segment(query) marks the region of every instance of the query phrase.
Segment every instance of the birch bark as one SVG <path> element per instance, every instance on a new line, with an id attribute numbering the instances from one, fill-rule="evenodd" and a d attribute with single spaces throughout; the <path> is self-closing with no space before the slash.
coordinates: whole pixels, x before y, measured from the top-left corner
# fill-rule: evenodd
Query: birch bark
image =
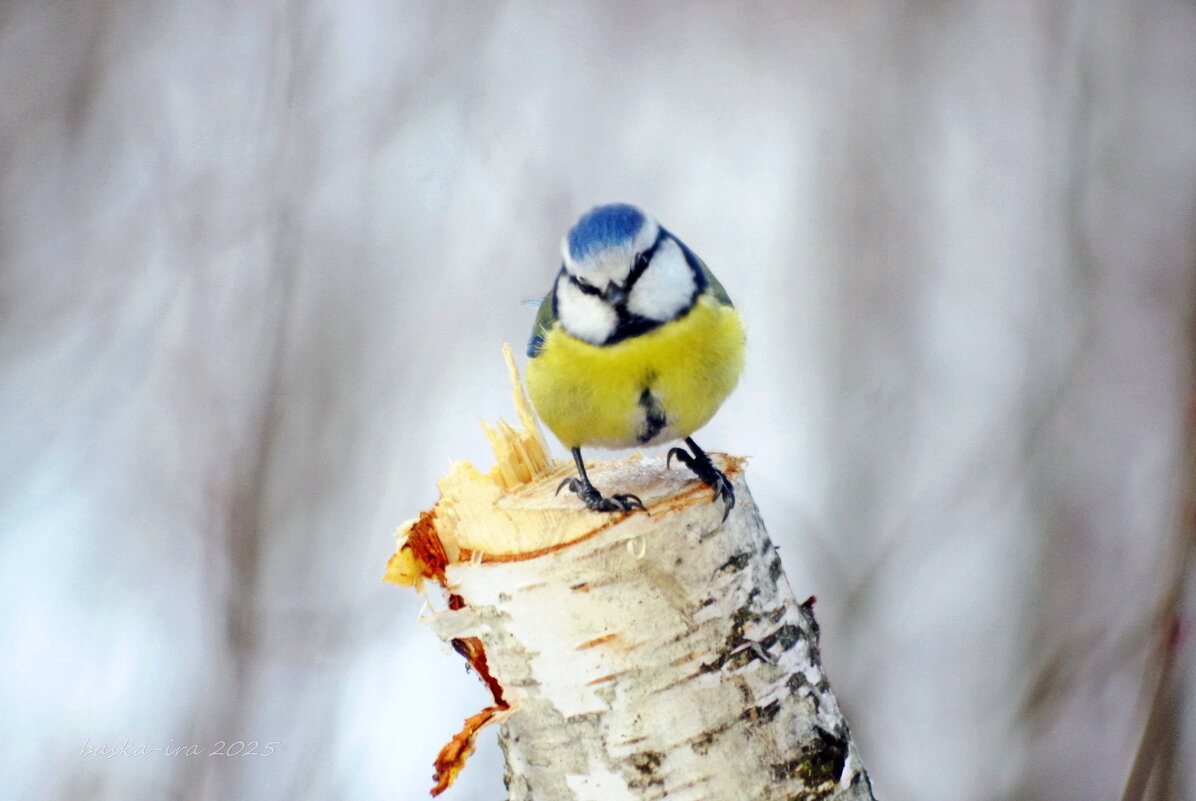
<path id="1" fill-rule="evenodd" d="M 425 618 L 432 630 L 466 657 L 494 693 L 495 705 L 474 716 L 437 760 L 437 793 L 449 785 L 468 754 L 479 727 L 498 721 L 511 801 L 632 801 L 667 798 L 683 801 L 873 799 L 871 785 L 821 665 L 812 599 L 798 604 L 746 484 L 740 460 L 713 454 L 734 483 L 738 504 L 724 524 L 721 504 L 683 468 L 667 468 L 663 459 L 634 456 L 589 467 L 597 487 L 639 494 L 651 514 L 603 515 L 587 511 L 571 496 L 553 494 L 565 467 L 554 468 L 536 453 L 544 444 L 523 405 L 524 433 L 503 425 L 492 437 L 501 464 L 487 477 L 459 463 L 441 483 L 442 497 L 434 510 L 400 529 L 400 544 L 387 578 L 414 585 L 429 577 L 442 585 L 450 607 Z"/>

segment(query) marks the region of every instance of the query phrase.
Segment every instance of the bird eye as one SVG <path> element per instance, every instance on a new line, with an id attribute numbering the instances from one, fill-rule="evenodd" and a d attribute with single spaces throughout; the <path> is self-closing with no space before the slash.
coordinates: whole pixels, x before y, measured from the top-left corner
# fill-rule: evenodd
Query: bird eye
<path id="1" fill-rule="evenodd" d="M 648 265 L 650 259 L 650 255 L 648 251 L 644 251 L 637 254 L 634 264 L 634 270 L 642 272 Z"/>

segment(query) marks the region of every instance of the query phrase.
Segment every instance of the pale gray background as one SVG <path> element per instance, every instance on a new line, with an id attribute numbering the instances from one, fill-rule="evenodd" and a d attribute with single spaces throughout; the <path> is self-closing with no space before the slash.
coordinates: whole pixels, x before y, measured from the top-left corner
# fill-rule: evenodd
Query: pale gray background
<path id="1" fill-rule="evenodd" d="M 380 582 L 395 525 L 429 505 L 450 458 L 491 464 L 477 420 L 512 416 L 499 345 L 525 342 L 534 312 L 519 303 L 547 289 L 564 229 L 592 204 L 620 199 L 641 204 L 707 259 L 744 313 L 750 354 L 741 387 L 698 440 L 709 448 L 751 455 L 749 480 L 799 596 L 818 594 L 827 668 L 881 795 L 888 801 L 1117 798 L 1141 732 L 1143 683 L 1158 599 L 1175 564 L 1175 511 L 1196 241 L 1196 5 L 1178 0 L 1041 2 L 509 3 L 10 1 L 0 4 L 0 591 L 0 797 L 52 799 L 414 799 L 426 797 L 433 755 L 487 695 L 417 622 L 420 599 Z M 280 741 L 269 758 L 81 757 L 86 745 L 158 747 L 236 740 Z M 502 798 L 501 761 L 490 732 L 447 800 Z M 1183 731 L 1172 797 L 1194 797 L 1192 728 Z"/>

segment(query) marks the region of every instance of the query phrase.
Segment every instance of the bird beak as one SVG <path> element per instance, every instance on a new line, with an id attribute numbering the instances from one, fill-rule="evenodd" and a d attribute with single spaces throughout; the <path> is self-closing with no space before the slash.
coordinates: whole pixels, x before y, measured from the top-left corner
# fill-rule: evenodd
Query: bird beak
<path id="1" fill-rule="evenodd" d="M 603 299 L 613 306 L 620 306 L 626 303 L 628 296 L 628 289 L 622 285 L 613 282 L 608 284 L 602 295 Z"/>

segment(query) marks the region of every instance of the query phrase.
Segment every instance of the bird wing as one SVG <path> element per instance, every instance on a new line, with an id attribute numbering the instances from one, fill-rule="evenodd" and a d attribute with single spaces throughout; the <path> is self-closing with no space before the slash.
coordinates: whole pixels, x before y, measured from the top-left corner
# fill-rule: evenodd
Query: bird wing
<path id="1" fill-rule="evenodd" d="M 540 354 L 546 334 L 555 324 L 557 319 L 554 308 L 553 290 L 549 290 L 544 299 L 540 302 L 537 315 L 534 323 L 531 336 L 528 343 L 527 354 L 529 358 L 534 358 Z"/>
<path id="2" fill-rule="evenodd" d="M 734 305 L 722 285 L 702 259 L 691 252 L 691 254 L 698 265 L 706 282 L 706 291 L 710 294 L 723 305 L 733 307 Z"/>

